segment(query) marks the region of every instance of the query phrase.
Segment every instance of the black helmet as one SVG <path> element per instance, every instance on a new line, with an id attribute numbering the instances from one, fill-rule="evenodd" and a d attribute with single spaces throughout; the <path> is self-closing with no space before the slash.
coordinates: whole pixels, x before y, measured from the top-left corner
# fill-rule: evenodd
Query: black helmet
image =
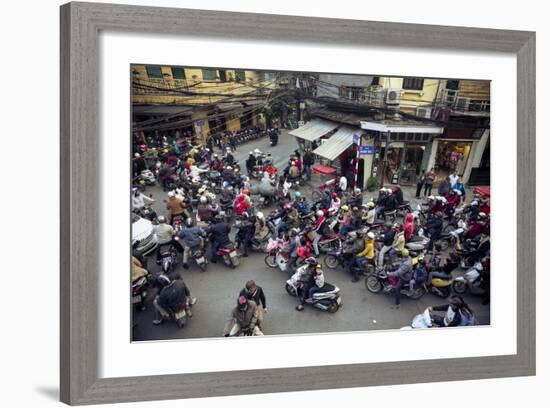
<path id="1" fill-rule="evenodd" d="M 315 257 L 308 257 L 305 261 L 307 265 L 313 266 L 317 265 L 317 261 Z"/>

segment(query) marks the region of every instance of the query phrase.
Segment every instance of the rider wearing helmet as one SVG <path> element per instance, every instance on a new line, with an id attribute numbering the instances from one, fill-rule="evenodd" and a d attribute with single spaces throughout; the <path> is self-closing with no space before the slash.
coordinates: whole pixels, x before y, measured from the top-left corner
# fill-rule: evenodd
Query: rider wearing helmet
<path id="1" fill-rule="evenodd" d="M 206 237 L 206 233 L 203 229 L 199 227 L 194 225 L 192 218 L 189 218 L 187 222 L 185 227 L 177 234 L 181 245 L 183 243 L 183 267 L 188 270 L 188 261 L 190 254 L 193 254 L 197 251 L 204 248 L 204 240 Z"/>
<path id="2" fill-rule="evenodd" d="M 175 232 L 172 226 L 166 223 L 166 218 L 161 215 L 158 219 L 159 224 L 154 227 L 154 232 L 157 238 L 158 244 L 156 252 L 156 257 L 157 263 L 160 263 L 162 249 L 163 249 L 169 245 L 175 244 L 174 243 L 173 239 Z M 177 245 L 175 247 L 179 249 Z"/>
<path id="3" fill-rule="evenodd" d="M 171 224 L 176 216 L 181 216 L 185 218 L 186 207 L 182 200 L 176 197 L 175 192 L 169 190 L 168 195 L 168 200 L 165 208 L 169 211 L 170 219 Z"/>
<path id="4" fill-rule="evenodd" d="M 209 227 L 206 231 L 211 238 L 212 262 L 215 263 L 217 262 L 218 254 L 218 249 L 227 245 L 230 244 L 229 234 L 231 229 L 230 225 L 226 223 L 222 215 L 219 214 L 215 216 L 214 224 Z"/>
<path id="5" fill-rule="evenodd" d="M 305 260 L 305 264 L 299 268 L 296 272 L 298 281 L 302 283 L 302 287 L 299 295 L 300 303 L 295 309 L 299 311 L 303 310 L 306 298 L 309 294 L 309 290 L 314 283 L 315 276 L 318 263 L 314 257 L 310 257 Z"/>
<path id="6" fill-rule="evenodd" d="M 358 253 L 350 266 L 350 271 L 352 275 L 352 282 L 356 282 L 359 281 L 359 273 L 364 271 L 367 263 L 373 264 L 375 256 L 374 240 L 375 236 L 373 232 L 367 232 L 367 228 L 363 228 L 356 232 L 358 236 L 363 242 L 363 249 Z"/>
<path id="7" fill-rule="evenodd" d="M 392 272 L 388 272 L 387 276 L 396 276 L 399 280 L 395 289 L 395 308 L 400 308 L 400 303 L 401 291 L 402 287 L 410 282 L 413 277 L 413 263 L 411 258 L 410 258 L 408 249 L 404 248 L 401 253 L 403 260 L 399 267 L 396 271 Z"/>
<path id="8" fill-rule="evenodd" d="M 358 207 L 362 206 L 363 202 L 363 196 L 361 190 L 362 189 L 355 187 L 357 188 L 354 188 L 350 197 L 347 201 L 347 204 L 353 207 L 353 206 Z"/>
<path id="9" fill-rule="evenodd" d="M 329 209 L 328 210 L 328 214 L 331 215 L 337 213 L 340 207 L 341 203 L 341 201 L 336 192 L 333 192 L 331 196 L 331 200 Z"/>

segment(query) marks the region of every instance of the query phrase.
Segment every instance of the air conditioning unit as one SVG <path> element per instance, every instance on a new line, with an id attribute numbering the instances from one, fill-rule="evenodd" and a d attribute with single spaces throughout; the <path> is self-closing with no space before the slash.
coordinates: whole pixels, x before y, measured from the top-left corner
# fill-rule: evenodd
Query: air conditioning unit
<path id="1" fill-rule="evenodd" d="M 387 106 L 388 105 L 399 105 L 401 100 L 401 96 L 403 91 L 400 89 L 393 88 L 389 88 L 387 91 L 385 101 Z"/>
<path id="2" fill-rule="evenodd" d="M 471 99 L 466 97 L 457 97 L 456 99 L 454 108 L 459 111 L 465 111 L 469 110 L 469 107 Z"/>
<path id="3" fill-rule="evenodd" d="M 429 119 L 431 118 L 432 107 L 424 107 L 420 106 L 416 108 L 416 116 Z"/>

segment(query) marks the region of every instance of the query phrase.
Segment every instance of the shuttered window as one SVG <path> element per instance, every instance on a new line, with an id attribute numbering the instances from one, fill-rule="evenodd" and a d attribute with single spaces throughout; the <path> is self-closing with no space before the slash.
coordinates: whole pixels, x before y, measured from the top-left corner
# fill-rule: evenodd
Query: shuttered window
<path id="1" fill-rule="evenodd" d="M 147 74 L 149 78 L 163 78 L 163 76 L 162 71 L 160 66 L 151 66 L 147 65 L 146 68 Z"/>
<path id="2" fill-rule="evenodd" d="M 184 80 L 186 79 L 185 72 L 184 68 L 171 67 L 173 79 L 177 79 Z"/>
<path id="3" fill-rule="evenodd" d="M 202 69 L 202 72 L 203 80 L 216 80 L 217 74 L 215 69 Z"/>
<path id="4" fill-rule="evenodd" d="M 421 90 L 423 89 L 423 85 L 424 79 L 420 78 L 404 78 L 402 88 L 408 90 Z"/>

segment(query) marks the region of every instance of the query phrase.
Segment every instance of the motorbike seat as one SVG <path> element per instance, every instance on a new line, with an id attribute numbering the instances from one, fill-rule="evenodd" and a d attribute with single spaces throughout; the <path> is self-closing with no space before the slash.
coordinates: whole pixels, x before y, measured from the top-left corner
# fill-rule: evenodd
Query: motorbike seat
<path id="1" fill-rule="evenodd" d="M 323 287 L 318 290 L 318 291 L 314 293 L 313 297 L 315 298 L 317 294 L 320 295 L 316 297 L 318 297 L 322 295 L 324 296 L 325 295 L 328 293 L 332 292 L 337 293 L 339 292 L 339 288 L 329 283 L 325 283 Z"/>

